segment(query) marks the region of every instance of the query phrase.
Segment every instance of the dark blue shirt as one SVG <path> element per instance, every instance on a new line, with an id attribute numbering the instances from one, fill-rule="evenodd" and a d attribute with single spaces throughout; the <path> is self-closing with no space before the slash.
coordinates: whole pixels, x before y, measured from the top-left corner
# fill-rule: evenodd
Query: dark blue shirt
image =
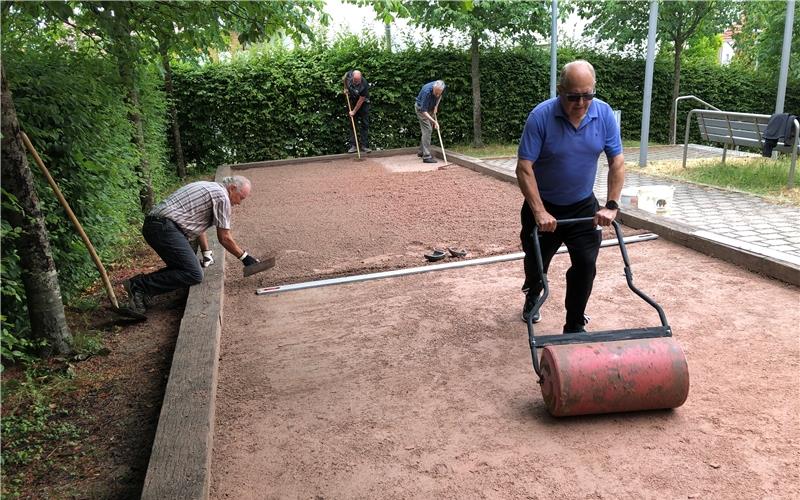
<path id="1" fill-rule="evenodd" d="M 433 88 L 435 81 L 424 84 L 416 98 L 416 105 L 423 111 L 432 111 L 435 107 L 439 98 L 434 95 Z"/>
<path id="2" fill-rule="evenodd" d="M 525 125 L 518 151 L 518 158 L 531 161 L 540 196 L 544 200 L 555 205 L 569 205 L 585 199 L 592 194 L 600 153 L 605 152 L 608 160 L 622 153 L 620 132 L 611 107 L 600 99 L 594 99 L 577 130 L 570 122 L 563 110 L 558 97 L 540 103 L 531 111 Z"/>
<path id="3" fill-rule="evenodd" d="M 346 78 L 346 82 L 350 98 L 353 101 L 351 105 L 355 105 L 358 98 L 363 97 L 365 98 L 366 102 L 369 102 L 369 85 L 366 79 L 362 75 L 360 84 L 355 84 L 353 77 L 353 71 L 348 71 Z"/>

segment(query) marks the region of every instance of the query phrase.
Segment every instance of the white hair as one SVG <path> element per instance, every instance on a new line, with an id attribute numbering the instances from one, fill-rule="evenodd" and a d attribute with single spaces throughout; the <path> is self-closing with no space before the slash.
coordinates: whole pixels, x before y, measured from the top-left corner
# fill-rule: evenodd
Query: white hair
<path id="1" fill-rule="evenodd" d="M 443 80 L 436 80 L 433 85 L 433 88 L 439 88 L 443 90 L 445 89 L 445 84 Z"/>
<path id="2" fill-rule="evenodd" d="M 227 176 L 222 179 L 222 184 L 226 187 L 231 186 L 231 185 L 236 187 L 237 191 L 242 191 L 246 187 L 251 189 L 251 182 L 246 177 L 238 175 L 232 176 Z"/>

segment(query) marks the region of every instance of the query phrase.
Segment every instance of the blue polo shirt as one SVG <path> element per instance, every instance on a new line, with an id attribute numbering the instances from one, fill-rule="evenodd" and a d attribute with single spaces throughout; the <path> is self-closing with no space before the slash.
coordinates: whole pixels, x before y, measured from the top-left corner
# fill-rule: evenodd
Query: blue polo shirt
<path id="1" fill-rule="evenodd" d="M 578 128 L 573 127 L 563 110 L 558 97 L 540 103 L 531 111 L 525 125 L 518 150 L 518 158 L 534 162 L 533 170 L 541 199 L 556 205 L 571 205 L 587 198 L 592 194 L 600 153 L 604 151 L 609 160 L 622 152 L 622 148 L 619 129 L 610 106 L 602 100 L 595 98 Z"/>
<path id="2" fill-rule="evenodd" d="M 423 111 L 432 111 L 436 105 L 438 99 L 433 92 L 434 81 L 424 84 L 416 98 L 416 105 Z"/>

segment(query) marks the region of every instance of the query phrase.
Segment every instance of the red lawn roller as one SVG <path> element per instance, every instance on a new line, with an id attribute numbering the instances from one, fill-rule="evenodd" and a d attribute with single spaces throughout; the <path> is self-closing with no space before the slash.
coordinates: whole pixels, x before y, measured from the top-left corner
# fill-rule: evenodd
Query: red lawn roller
<path id="1" fill-rule="evenodd" d="M 689 378 L 687 362 L 682 349 L 674 339 L 663 309 L 653 300 L 634 286 L 628 257 L 620 225 L 614 220 L 614 227 L 625 266 L 624 271 L 629 289 L 657 310 L 662 326 L 631 329 L 541 336 L 534 336 L 533 313 L 528 316 L 528 335 L 534 370 L 538 376 L 544 401 L 549 413 L 556 417 L 673 408 L 681 406 L 687 398 L 689 387 Z M 543 279 L 543 291 L 532 311 L 537 312 L 549 295 L 548 280 L 543 268 L 538 237 L 538 228 L 534 228 L 533 237 L 536 260 Z M 558 220 L 559 225 L 591 222 L 592 218 Z M 542 349 L 541 360 L 536 349 Z"/>

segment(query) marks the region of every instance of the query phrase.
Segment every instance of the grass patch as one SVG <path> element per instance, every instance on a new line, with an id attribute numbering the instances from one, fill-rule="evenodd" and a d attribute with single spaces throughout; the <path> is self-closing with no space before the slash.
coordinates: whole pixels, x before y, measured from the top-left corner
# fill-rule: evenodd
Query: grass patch
<path id="1" fill-rule="evenodd" d="M 787 188 L 788 176 L 791 161 L 789 157 L 782 157 L 776 160 L 765 158 L 744 158 L 728 159 L 724 164 L 717 160 L 704 160 L 687 162 L 687 168 L 682 168 L 681 160 L 652 162 L 644 169 L 644 173 L 655 176 L 686 181 L 728 189 L 733 189 L 759 195 L 777 202 L 800 205 L 800 188 L 795 187 L 791 190 Z M 796 176 L 795 186 L 800 181 Z"/>
<path id="2" fill-rule="evenodd" d="M 482 147 L 478 148 L 471 145 L 458 145 L 446 149 L 475 158 L 509 157 L 513 157 L 517 155 L 518 144 L 487 144 Z"/>

